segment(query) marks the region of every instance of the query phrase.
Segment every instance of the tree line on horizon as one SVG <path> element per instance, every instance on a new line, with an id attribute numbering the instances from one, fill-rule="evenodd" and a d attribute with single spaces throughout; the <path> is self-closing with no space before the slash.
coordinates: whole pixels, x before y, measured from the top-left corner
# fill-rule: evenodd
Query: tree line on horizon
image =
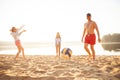
<path id="1" fill-rule="evenodd" d="M 102 38 L 102 42 L 101 40 L 102 44 L 101 42 L 102 47 L 104 50 L 113 51 L 120 51 L 120 33 L 113 33 L 115 34 L 110 34 L 104 35 Z"/>

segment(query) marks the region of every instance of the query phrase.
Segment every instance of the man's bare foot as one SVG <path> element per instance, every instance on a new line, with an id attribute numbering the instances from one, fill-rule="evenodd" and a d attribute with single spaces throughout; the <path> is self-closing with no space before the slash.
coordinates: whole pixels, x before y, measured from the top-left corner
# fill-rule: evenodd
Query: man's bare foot
<path id="1" fill-rule="evenodd" d="M 18 60 L 16 59 L 18 58 L 14 58 L 14 61 Z"/>
<path id="2" fill-rule="evenodd" d="M 23 60 L 27 60 L 27 58 L 25 57 L 23 57 Z"/>
<path id="3" fill-rule="evenodd" d="M 92 56 L 89 56 L 85 59 L 90 60 L 92 59 Z"/>

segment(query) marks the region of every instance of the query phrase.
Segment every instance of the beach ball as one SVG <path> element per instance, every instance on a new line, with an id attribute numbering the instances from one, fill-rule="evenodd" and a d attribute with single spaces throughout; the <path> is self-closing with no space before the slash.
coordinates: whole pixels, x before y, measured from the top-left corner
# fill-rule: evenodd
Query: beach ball
<path id="1" fill-rule="evenodd" d="M 72 55 L 72 50 L 69 48 L 63 48 L 61 52 L 63 58 L 66 59 L 70 59 Z"/>

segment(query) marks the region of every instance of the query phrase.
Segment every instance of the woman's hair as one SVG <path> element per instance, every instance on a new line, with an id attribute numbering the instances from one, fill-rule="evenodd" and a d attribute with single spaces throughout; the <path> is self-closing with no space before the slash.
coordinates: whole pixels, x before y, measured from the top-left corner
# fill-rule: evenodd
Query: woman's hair
<path id="1" fill-rule="evenodd" d="M 14 29 L 17 29 L 14 27 L 12 27 L 11 31 L 14 32 Z"/>
<path id="2" fill-rule="evenodd" d="M 59 32 L 57 32 L 56 37 L 56 38 L 60 38 L 60 36 Z"/>

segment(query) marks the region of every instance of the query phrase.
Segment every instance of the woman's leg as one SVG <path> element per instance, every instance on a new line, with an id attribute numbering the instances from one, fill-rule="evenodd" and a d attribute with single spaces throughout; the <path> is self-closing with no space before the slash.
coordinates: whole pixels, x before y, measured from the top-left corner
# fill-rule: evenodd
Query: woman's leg
<path id="1" fill-rule="evenodd" d="M 24 49 L 21 45 L 22 55 L 24 60 L 26 60 L 24 52 Z"/>
<path id="2" fill-rule="evenodd" d="M 16 60 L 17 56 L 18 58 L 21 51 L 21 47 L 19 46 L 17 46 L 18 50 L 17 55 L 16 53 L 15 60 Z"/>
<path id="3" fill-rule="evenodd" d="M 60 56 L 60 46 L 58 45 L 56 45 L 56 55 L 59 56 Z"/>

